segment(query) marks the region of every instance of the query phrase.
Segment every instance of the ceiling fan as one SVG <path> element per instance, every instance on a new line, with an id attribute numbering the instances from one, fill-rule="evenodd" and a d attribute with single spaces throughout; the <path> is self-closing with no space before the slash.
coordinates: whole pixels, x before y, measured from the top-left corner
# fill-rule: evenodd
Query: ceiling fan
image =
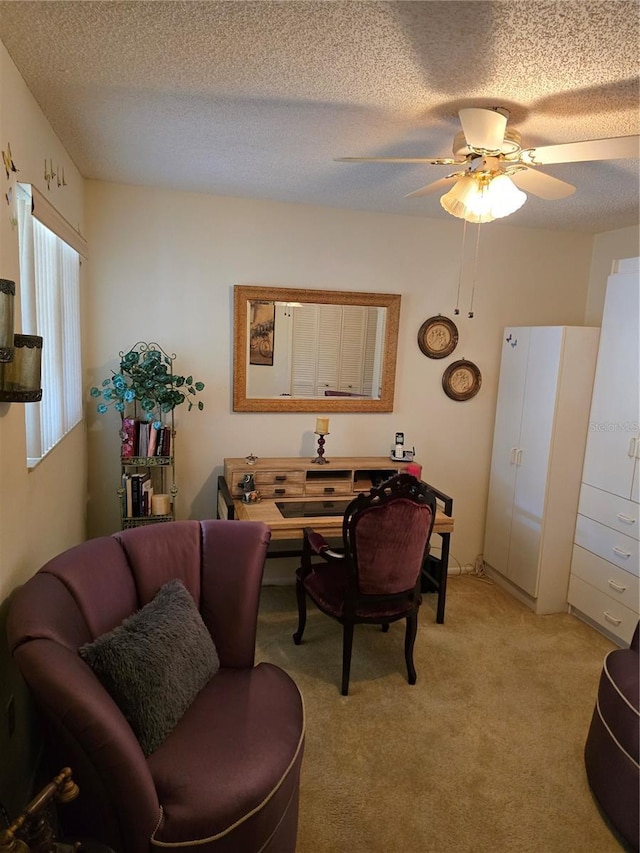
<path id="1" fill-rule="evenodd" d="M 453 139 L 453 158 L 441 157 L 410 158 L 394 157 L 336 157 L 339 162 L 369 162 L 423 164 L 461 167 L 444 177 L 408 194 L 405 198 L 414 198 L 449 188 L 449 192 L 442 196 L 441 203 L 447 212 L 471 222 L 487 222 L 514 213 L 526 200 L 525 191 L 546 200 L 564 199 L 576 190 L 573 185 L 538 170 L 540 166 L 571 162 L 638 158 L 640 137 L 636 135 L 548 145 L 528 148 L 522 146 L 520 132 L 507 126 L 508 116 L 497 108 L 466 108 L 458 111 L 462 129 Z"/>

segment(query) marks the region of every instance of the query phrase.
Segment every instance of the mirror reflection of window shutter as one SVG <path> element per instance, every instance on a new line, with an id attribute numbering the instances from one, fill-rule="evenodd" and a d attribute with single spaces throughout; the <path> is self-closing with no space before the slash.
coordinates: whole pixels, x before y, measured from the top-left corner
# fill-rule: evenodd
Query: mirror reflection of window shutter
<path id="1" fill-rule="evenodd" d="M 315 384 L 317 353 L 318 329 L 317 306 L 310 304 L 303 304 L 293 308 L 294 315 L 292 345 L 292 365 L 291 394 L 295 397 L 309 397 L 315 395 Z"/>
<path id="2" fill-rule="evenodd" d="M 335 390 L 338 386 L 340 349 L 341 341 L 341 328 L 342 306 L 333 305 L 318 305 L 319 313 L 319 334 L 317 356 L 316 392 L 320 397 L 328 389 Z"/>
<path id="3" fill-rule="evenodd" d="M 366 310 L 367 319 L 364 346 L 363 373 L 362 393 L 368 396 L 372 395 L 373 387 L 373 372 L 376 349 L 376 335 L 377 319 L 378 313 L 376 307 L 368 307 Z"/>
<path id="4" fill-rule="evenodd" d="M 342 342 L 340 358 L 339 390 L 358 394 L 362 392 L 363 354 L 365 337 L 366 309 L 360 306 L 344 306 L 342 322 Z"/>

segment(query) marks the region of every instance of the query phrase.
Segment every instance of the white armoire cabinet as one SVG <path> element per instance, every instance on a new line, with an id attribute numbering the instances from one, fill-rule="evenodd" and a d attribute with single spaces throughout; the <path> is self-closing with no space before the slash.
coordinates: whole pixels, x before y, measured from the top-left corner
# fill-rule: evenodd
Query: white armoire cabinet
<path id="1" fill-rule="evenodd" d="M 640 258 L 618 261 L 616 272 L 609 277 L 607 286 L 576 528 L 569 592 L 570 609 L 616 640 L 629 643 L 639 617 L 640 579 L 640 562 L 638 546 L 640 521 L 639 465 L 640 443 Z"/>
<path id="2" fill-rule="evenodd" d="M 572 548 L 599 334 L 596 328 L 559 326 L 546 327 L 511 327 L 504 330 L 483 556 L 486 572 L 537 613 L 550 613 L 566 610 Z"/>

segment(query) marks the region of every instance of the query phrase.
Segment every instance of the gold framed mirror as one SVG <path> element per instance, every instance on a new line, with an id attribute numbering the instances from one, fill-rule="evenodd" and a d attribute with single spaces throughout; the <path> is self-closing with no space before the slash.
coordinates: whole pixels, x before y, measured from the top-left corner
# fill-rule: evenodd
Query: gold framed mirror
<path id="1" fill-rule="evenodd" d="M 233 410 L 244 412 L 393 412 L 396 359 L 401 295 L 397 294 L 303 289 L 237 285 L 234 289 L 234 335 Z"/>

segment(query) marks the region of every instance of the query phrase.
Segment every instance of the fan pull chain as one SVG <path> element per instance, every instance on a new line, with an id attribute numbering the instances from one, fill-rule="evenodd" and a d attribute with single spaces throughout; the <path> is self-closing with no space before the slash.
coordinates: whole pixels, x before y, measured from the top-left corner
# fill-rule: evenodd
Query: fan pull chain
<path id="1" fill-rule="evenodd" d="M 460 315 L 459 304 L 464 259 L 466 232 L 467 221 L 464 219 L 461 253 L 460 260 L 458 284 L 456 301 L 456 305 L 454 311 L 454 315 Z"/>
<path id="2" fill-rule="evenodd" d="M 474 318 L 474 313 L 473 306 L 477 275 L 478 261 L 479 247 L 481 228 L 481 223 L 478 224 L 477 234 L 472 281 L 472 288 L 470 304 L 470 309 L 468 313 L 468 318 Z"/>

